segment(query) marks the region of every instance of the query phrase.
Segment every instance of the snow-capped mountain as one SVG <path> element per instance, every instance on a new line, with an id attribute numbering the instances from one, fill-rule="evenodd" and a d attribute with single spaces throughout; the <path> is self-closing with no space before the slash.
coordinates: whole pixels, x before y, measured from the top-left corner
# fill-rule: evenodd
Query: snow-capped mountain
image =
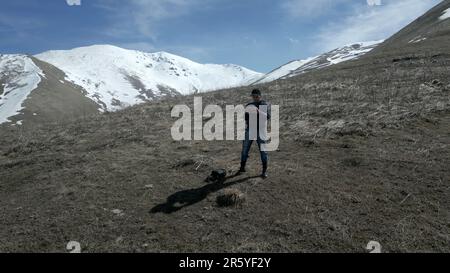
<path id="1" fill-rule="evenodd" d="M 167 96 L 193 93 L 266 82 L 290 77 L 363 56 L 381 42 L 368 42 L 349 45 L 309 59 L 290 62 L 266 75 L 235 65 L 199 64 L 188 59 L 165 52 L 149 53 L 125 49 L 108 45 L 98 45 L 63 51 L 50 51 L 39 54 L 34 57 L 23 55 L 0 55 L 0 124 L 11 121 L 11 117 L 22 115 L 13 121 L 21 125 L 25 111 L 24 102 L 40 85 L 44 86 L 41 96 L 46 97 L 33 105 L 41 113 L 27 113 L 27 117 L 41 115 L 41 118 L 58 116 L 64 114 L 64 109 L 72 108 L 72 115 L 81 107 L 90 111 L 98 108 L 102 111 L 113 111 L 144 102 Z M 48 96 L 53 97 L 47 110 L 45 105 L 50 103 Z M 67 101 L 67 97 L 71 97 L 71 102 Z M 58 111 L 51 113 L 51 109 Z"/>
<path id="2" fill-rule="evenodd" d="M 32 91 L 36 89 L 41 81 L 41 77 L 45 77 L 41 69 L 26 55 L 0 55 L 0 124 L 8 121 L 9 118 L 18 114 L 23 108 L 23 104 Z"/>
<path id="3" fill-rule="evenodd" d="M 150 53 L 124 49 L 109 45 L 96 45 L 64 51 L 50 51 L 34 56 L 37 58 L 53 65 L 64 71 L 67 80 L 81 87 L 87 92 L 87 96 L 101 106 L 103 110 L 113 111 L 160 97 L 178 94 L 186 94 L 247 85 L 264 75 L 236 65 L 200 64 L 185 58 L 164 52 Z"/>
<path id="4" fill-rule="evenodd" d="M 372 42 L 366 42 L 356 43 L 344 46 L 318 56 L 309 58 L 305 60 L 296 60 L 288 63 L 280 67 L 265 75 L 252 84 L 260 84 L 291 77 L 340 63 L 346 61 L 361 57 L 384 41 L 374 41 Z"/>

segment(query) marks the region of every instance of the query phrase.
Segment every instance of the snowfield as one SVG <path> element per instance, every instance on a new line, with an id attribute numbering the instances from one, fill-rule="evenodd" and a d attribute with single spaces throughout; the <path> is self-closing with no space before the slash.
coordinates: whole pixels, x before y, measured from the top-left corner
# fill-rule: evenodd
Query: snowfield
<path id="1" fill-rule="evenodd" d="M 31 59 L 25 55 L 0 55 L 0 82 L 4 82 L 3 89 L 3 93 L 1 93 L 2 88 L 0 88 L 0 124 L 7 122 L 10 122 L 9 118 L 18 114 L 24 109 L 23 103 L 33 90 L 37 88 L 41 80 L 41 77 L 45 77 L 41 69 L 37 66 L 34 63 Z M 21 125 L 20 121 L 16 124 Z"/>
<path id="2" fill-rule="evenodd" d="M 445 10 L 443 15 L 441 16 L 440 17 L 440 18 L 438 19 L 443 20 L 450 18 L 450 8 L 446 10 Z"/>
<path id="3" fill-rule="evenodd" d="M 332 65 L 357 58 L 371 51 L 372 50 L 381 43 L 384 41 L 371 41 L 369 42 L 364 42 L 352 44 L 347 45 L 341 48 L 334 50 L 330 53 L 333 55 L 327 58 L 327 59 Z"/>
<path id="4" fill-rule="evenodd" d="M 284 65 L 269 73 L 265 75 L 254 84 L 260 84 L 270 82 L 284 77 L 301 67 L 314 59 L 315 57 L 304 60 L 296 60 Z"/>
<path id="5" fill-rule="evenodd" d="M 66 51 L 49 51 L 35 56 L 61 69 L 67 75 L 66 80 L 82 87 L 88 92 L 87 96 L 102 106 L 103 110 L 113 111 L 168 95 L 180 94 L 189 94 L 245 85 L 249 84 L 264 75 L 236 65 L 199 64 L 188 59 L 164 52 L 150 53 L 124 49 L 109 45 L 96 45 L 87 47 L 78 48 Z"/>
<path id="6" fill-rule="evenodd" d="M 321 55 L 303 60 L 296 60 L 284 65 L 265 75 L 252 84 L 260 84 L 269 82 L 280 79 L 283 79 L 299 75 L 304 73 L 340 63 L 346 61 L 358 58 L 374 49 L 377 46 L 384 41 L 373 41 L 369 42 L 363 42 L 346 45 Z"/>

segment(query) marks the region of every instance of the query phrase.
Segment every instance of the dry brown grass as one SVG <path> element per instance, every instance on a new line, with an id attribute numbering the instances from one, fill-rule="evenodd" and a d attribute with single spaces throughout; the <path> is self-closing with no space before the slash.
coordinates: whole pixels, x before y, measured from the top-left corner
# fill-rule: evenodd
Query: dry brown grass
<path id="1" fill-rule="evenodd" d="M 244 204 L 246 199 L 244 193 L 237 189 L 224 189 L 223 192 L 218 195 L 216 199 L 217 204 L 221 207 L 240 207 Z"/>

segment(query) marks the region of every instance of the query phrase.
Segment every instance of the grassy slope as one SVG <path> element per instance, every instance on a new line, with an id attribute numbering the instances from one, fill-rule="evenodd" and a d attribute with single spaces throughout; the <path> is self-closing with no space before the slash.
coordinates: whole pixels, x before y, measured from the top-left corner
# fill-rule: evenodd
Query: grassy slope
<path id="1" fill-rule="evenodd" d="M 24 103 L 24 108 L 19 115 L 10 118 L 14 122 L 19 120 L 23 120 L 24 125 L 33 127 L 37 124 L 48 122 L 52 122 L 68 120 L 78 117 L 86 117 L 98 112 L 99 107 L 96 103 L 84 96 L 82 88 L 65 81 L 65 76 L 64 72 L 49 64 L 32 57 L 35 64 L 39 66 L 46 76 L 41 82 L 36 90 L 34 90 Z"/>
<path id="2" fill-rule="evenodd" d="M 239 163 L 240 142 L 173 142 L 170 136 L 170 108 L 177 103 L 192 103 L 192 97 L 174 99 L 138 106 L 119 112 L 63 124 L 46 124 L 34 129 L 4 127 L 1 131 L 3 144 L 0 148 L 0 209 L 0 251 L 65 251 L 65 244 L 71 240 L 79 241 L 84 251 L 269 251 L 276 252 L 365 251 L 365 245 L 371 240 L 378 240 L 387 252 L 450 251 L 450 191 L 448 165 L 450 161 L 450 84 L 448 77 L 450 62 L 448 36 L 439 36 L 419 44 L 388 48 L 383 52 L 376 52 L 361 60 L 340 65 L 300 77 L 263 86 L 268 100 L 281 106 L 282 133 L 280 150 L 271 154 L 270 178 L 265 181 L 251 177 L 259 172 L 258 154 L 253 149 L 249 175 L 231 179 L 222 187 L 206 185 L 203 181 L 212 169 L 219 167 L 236 170 Z M 223 187 L 237 188 L 246 194 L 247 201 L 242 208 L 216 208 L 215 197 Z M 242 88 L 204 94 L 204 103 L 237 104 L 246 101 L 248 89 Z M 162 205 L 170 195 L 170 200 L 192 204 L 178 210 Z M 160 208 L 160 214 L 151 212 Z M 118 208 L 122 213 L 113 213 Z"/>

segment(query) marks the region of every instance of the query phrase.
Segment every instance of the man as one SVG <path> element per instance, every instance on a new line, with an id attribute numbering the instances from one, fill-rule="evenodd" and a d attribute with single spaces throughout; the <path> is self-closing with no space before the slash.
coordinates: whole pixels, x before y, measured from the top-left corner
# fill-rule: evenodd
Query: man
<path id="1" fill-rule="evenodd" d="M 241 157 L 241 167 L 239 171 L 238 170 L 238 175 L 246 172 L 246 165 L 251 147 L 254 140 L 251 139 L 250 116 L 254 115 L 252 118 L 256 117 L 257 128 L 252 128 L 252 130 L 257 129 L 257 142 L 260 153 L 263 169 L 261 177 L 265 179 L 269 177 L 267 172 L 268 166 L 268 153 L 265 151 L 263 151 L 261 145 L 265 143 L 265 139 L 261 136 L 259 128 L 260 126 L 260 115 L 262 120 L 266 122 L 270 119 L 270 105 L 263 100 L 261 91 L 257 89 L 253 89 L 251 96 L 254 101 L 248 104 L 247 103 L 245 116 L 246 126 L 245 139 L 243 143 L 243 147 Z"/>

